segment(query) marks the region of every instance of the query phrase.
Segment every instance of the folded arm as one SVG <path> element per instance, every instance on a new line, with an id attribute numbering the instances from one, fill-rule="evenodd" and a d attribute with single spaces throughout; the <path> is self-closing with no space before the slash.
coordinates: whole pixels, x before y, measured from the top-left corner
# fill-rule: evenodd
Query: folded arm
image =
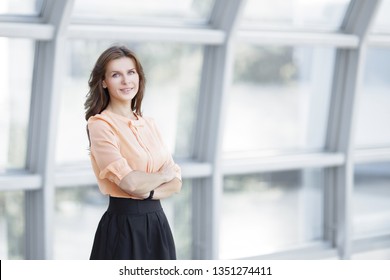
<path id="1" fill-rule="evenodd" d="M 174 170 L 166 170 L 162 172 L 148 173 L 140 171 L 132 171 L 121 180 L 119 184 L 119 187 L 131 195 L 143 198 L 148 197 L 150 191 L 154 190 L 159 187 L 167 184 L 173 180 L 175 176 Z"/>
<path id="2" fill-rule="evenodd" d="M 125 192 L 133 196 L 141 198 L 148 198 L 150 191 L 155 190 L 154 198 L 157 199 L 168 197 L 174 193 L 179 192 L 181 188 L 181 174 L 180 167 L 174 163 L 171 156 L 158 172 L 152 173 L 134 170 L 128 165 L 127 161 L 121 154 L 119 146 L 119 141 L 112 127 L 107 122 L 98 120 L 99 121 L 89 121 L 88 124 L 91 147 L 91 153 L 94 157 L 97 165 L 100 171 L 98 175 L 100 179 L 107 179 L 117 185 Z"/>
<path id="3" fill-rule="evenodd" d="M 154 194 L 153 199 L 156 200 L 167 198 L 181 191 L 182 183 L 178 178 L 174 178 L 174 179 L 168 182 L 161 185 L 154 190 Z"/>
<path id="4" fill-rule="evenodd" d="M 162 170 L 162 171 L 154 173 L 149 173 L 138 171 L 133 171 L 123 178 L 119 185 L 120 188 L 131 195 L 141 198 L 147 198 L 152 190 L 154 191 L 153 199 L 163 199 L 169 197 L 174 194 L 180 192 L 182 184 L 182 182 L 177 176 L 177 170 L 178 166 L 176 164 L 175 166 L 168 168 Z"/>

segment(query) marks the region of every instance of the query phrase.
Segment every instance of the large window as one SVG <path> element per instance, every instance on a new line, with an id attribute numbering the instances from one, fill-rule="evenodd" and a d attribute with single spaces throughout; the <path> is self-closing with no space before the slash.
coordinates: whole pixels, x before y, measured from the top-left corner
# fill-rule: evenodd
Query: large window
<path id="1" fill-rule="evenodd" d="M 39 15 L 42 9 L 43 3 L 44 0 L 1 0 L 0 3 L 0 15 L 22 15 L 35 16 Z"/>
<path id="2" fill-rule="evenodd" d="M 390 81 L 387 74 L 390 73 L 390 50 L 385 48 L 368 48 L 367 55 L 364 71 L 364 75 L 362 91 L 358 100 L 357 109 L 356 145 L 361 148 L 390 146 L 390 129 L 385 129 L 388 127 L 390 118 Z"/>
<path id="3" fill-rule="evenodd" d="M 353 226 L 354 238 L 361 238 L 379 235 L 382 234 L 390 234 L 390 163 L 378 163 L 376 164 L 371 164 L 357 165 L 355 169 L 355 186 L 353 198 L 354 207 L 353 218 Z"/>
<path id="4" fill-rule="evenodd" d="M 344 16 L 350 0 L 287 0 L 275 0 L 271 1 L 265 0 L 248 0 L 247 4 L 244 11 L 244 15 L 242 25 L 245 29 L 284 29 L 325 30 L 335 30 L 339 28 Z"/>
<path id="5" fill-rule="evenodd" d="M 29 118 L 31 89 L 32 85 L 33 62 L 34 52 L 34 45 L 32 41 L 21 39 L 0 38 L 0 132 L 0 172 L 6 169 L 20 169 L 25 167 L 27 144 L 27 137 Z"/>
<path id="6" fill-rule="evenodd" d="M 0 259 L 24 259 L 24 250 L 25 252 L 24 243 L 25 232 L 24 197 L 24 193 L 21 191 L 15 191 L 13 192 L 0 192 Z"/>
<path id="7" fill-rule="evenodd" d="M 285 171 L 253 175 L 235 176 L 227 176 L 224 180 L 223 202 L 221 211 L 220 246 L 220 258 L 224 259 L 241 258 L 276 252 L 323 239 L 323 208 L 324 190 L 323 186 L 324 174 L 323 170 L 307 170 Z"/>
<path id="8" fill-rule="evenodd" d="M 162 201 L 163 208 L 166 215 L 168 219 L 175 241 L 176 251 L 178 259 L 192 259 L 192 246 L 193 240 L 192 231 L 192 219 L 193 215 L 192 210 L 192 189 L 193 187 L 192 180 L 188 179 L 184 179 L 183 182 L 182 189 L 180 193 Z"/>
<path id="9" fill-rule="evenodd" d="M 253 155 L 266 155 L 302 151 L 316 151 L 324 149 L 331 88 L 331 82 L 334 59 L 334 49 L 319 48 L 263 47 L 257 47 L 245 45 L 238 45 L 235 57 L 234 72 L 234 78 L 228 105 L 223 148 L 225 152 L 249 152 Z"/>
<path id="10" fill-rule="evenodd" d="M 174 23 L 182 22 L 195 23 L 206 23 L 209 18 L 211 10 L 213 6 L 214 0 L 166 0 L 162 1 L 146 0 L 141 1 L 135 0 L 112 0 L 109 2 L 102 0 L 76 0 L 74 10 L 74 19 L 95 19 L 112 21 L 110 23 L 121 22 L 131 22 L 140 21 L 145 22 L 146 18 L 150 23 L 156 20 Z"/>
<path id="11" fill-rule="evenodd" d="M 55 218 L 54 251 L 54 259 L 69 259 L 84 260 L 89 259 L 95 232 L 99 221 L 104 212 L 107 208 L 108 204 L 108 198 L 100 193 L 97 186 L 86 187 L 56 188 Z"/>
<path id="12" fill-rule="evenodd" d="M 146 43 L 138 44 L 128 42 L 123 43 L 135 52 L 143 65 L 147 81 L 145 95 L 143 103 L 143 114 L 154 118 L 160 129 L 166 143 L 175 157 L 190 157 L 196 110 L 198 100 L 203 47 L 195 45 L 169 44 L 151 44 Z M 60 119 L 60 123 L 58 131 L 57 154 L 57 163 L 66 163 L 78 161 L 88 161 L 88 142 L 86 132 L 86 123 L 84 115 L 84 107 L 85 97 L 88 91 L 88 81 L 90 73 L 100 53 L 112 44 L 112 42 L 84 41 L 73 41 L 68 43 L 67 54 L 67 71 L 62 92 Z"/>
<path id="13" fill-rule="evenodd" d="M 375 19 L 373 24 L 372 31 L 375 33 L 381 33 L 390 34 L 390 19 L 388 15 L 390 10 L 390 0 L 382 0 L 380 5 L 378 8 L 377 15 Z"/>

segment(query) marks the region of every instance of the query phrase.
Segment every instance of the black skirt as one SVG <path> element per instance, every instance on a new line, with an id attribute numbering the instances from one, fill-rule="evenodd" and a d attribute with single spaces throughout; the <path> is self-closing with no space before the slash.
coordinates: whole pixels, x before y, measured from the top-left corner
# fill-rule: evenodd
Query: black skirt
<path id="1" fill-rule="evenodd" d="M 109 203 L 109 207 L 100 220 L 96 233 L 90 258 L 92 260 L 176 260 L 175 245 L 169 224 L 159 200 L 135 200 L 127 198 L 122 198 L 110 197 Z"/>

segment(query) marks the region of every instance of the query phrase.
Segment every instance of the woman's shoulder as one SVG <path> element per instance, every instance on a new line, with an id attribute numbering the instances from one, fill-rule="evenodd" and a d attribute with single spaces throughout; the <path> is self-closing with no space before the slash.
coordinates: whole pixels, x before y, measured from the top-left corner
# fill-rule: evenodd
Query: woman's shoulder
<path id="1" fill-rule="evenodd" d="M 109 115 L 104 113 L 104 110 L 103 112 L 90 117 L 87 122 L 88 128 L 93 128 L 104 129 L 104 128 L 108 129 L 112 129 L 117 130 L 116 126 L 114 125 L 113 121 Z"/>
<path id="2" fill-rule="evenodd" d="M 99 114 L 96 114 L 92 116 L 88 119 L 88 124 L 97 123 L 106 123 L 110 124 L 112 122 L 109 116 L 103 112 Z"/>

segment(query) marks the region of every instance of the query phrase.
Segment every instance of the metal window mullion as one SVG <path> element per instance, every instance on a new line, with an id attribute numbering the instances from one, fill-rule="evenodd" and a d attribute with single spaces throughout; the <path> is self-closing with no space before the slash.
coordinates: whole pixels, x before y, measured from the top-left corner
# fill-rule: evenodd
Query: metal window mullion
<path id="1" fill-rule="evenodd" d="M 34 82 L 30 117 L 29 144 L 28 150 L 27 169 L 34 174 L 39 174 L 42 178 L 42 184 L 40 190 L 30 191 L 26 191 L 26 232 L 27 236 L 26 245 L 26 259 L 45 259 L 51 257 L 51 248 L 53 232 L 52 227 L 53 222 L 54 192 L 53 176 L 54 172 L 55 132 L 58 108 L 58 95 L 54 90 L 53 78 L 57 71 L 55 58 L 51 62 L 49 57 L 53 57 L 56 40 L 52 42 L 38 42 L 36 48 L 36 68 L 34 72 Z"/>
<path id="2" fill-rule="evenodd" d="M 19 38 L 23 38 L 39 40 L 51 40 L 54 35 L 54 29 L 53 25 L 48 24 L 36 23 L 20 23 L 4 22 L 0 22 L 0 36 L 2 37 Z"/>
<path id="3" fill-rule="evenodd" d="M 350 258 L 351 230 L 351 206 L 353 182 L 353 168 L 351 160 L 352 131 L 354 119 L 354 114 L 356 99 L 356 95 L 358 91 L 359 73 L 361 53 L 361 48 L 355 51 L 338 50 L 336 59 L 334 85 L 331 110 L 331 120 L 329 121 L 330 129 L 327 141 L 329 149 L 334 152 L 343 153 L 345 158 L 344 163 L 340 166 L 329 169 L 327 182 L 329 183 L 327 191 L 330 197 L 328 207 L 325 212 L 330 216 L 324 218 L 328 223 L 325 228 L 325 234 L 338 249 L 340 258 Z M 331 209 L 335 209 L 334 213 Z"/>
<path id="4" fill-rule="evenodd" d="M 362 69 L 365 57 L 366 41 L 366 35 L 379 1 L 370 1 L 356 0 L 351 2 L 342 26 L 342 30 L 348 34 L 353 34 L 359 36 L 359 47 L 355 50 L 347 50 L 339 49 L 336 54 L 336 59 L 333 83 L 332 97 L 329 117 L 327 139 L 327 147 L 330 152 L 342 153 L 345 157 L 345 161 L 343 165 L 328 169 L 326 180 L 327 185 L 325 201 L 325 223 L 324 232 L 325 238 L 332 242 L 337 249 L 340 259 L 349 259 L 351 255 L 352 225 L 352 216 L 353 174 L 353 144 L 356 110 L 362 77 Z"/>
<path id="5" fill-rule="evenodd" d="M 237 34 L 237 40 L 243 43 L 259 46 L 273 46 L 277 45 L 294 46 L 310 46 L 317 45 L 325 47 L 352 48 L 352 49 L 357 47 L 359 43 L 359 38 L 355 35 L 338 32 L 317 33 L 311 32 L 283 31 L 256 31 L 240 30 Z"/>
<path id="6" fill-rule="evenodd" d="M 68 1 L 57 1 L 51 6 L 52 10 L 45 10 L 44 18 L 48 18 L 49 24 L 55 25 L 55 35 L 52 41 L 39 41 L 36 45 L 36 52 L 34 64 L 33 85 L 32 89 L 27 157 L 26 168 L 33 174 L 37 174 L 42 177 L 41 187 L 37 190 L 26 191 L 25 207 L 26 223 L 26 242 L 25 259 L 51 259 L 53 255 L 54 211 L 54 200 L 55 190 L 54 186 L 55 162 L 55 152 L 58 116 L 60 101 L 61 75 L 63 67 L 64 49 L 65 40 L 63 33 L 70 15 L 73 0 Z"/>
<path id="7" fill-rule="evenodd" d="M 220 189 L 220 185 L 216 185 L 216 179 L 220 174 L 218 168 L 218 164 L 216 161 L 217 148 L 215 138 L 211 139 L 212 135 L 217 137 L 214 133 L 220 129 L 220 118 L 219 118 L 221 107 L 217 105 L 222 103 L 222 92 L 216 88 L 215 81 L 210 80 L 206 77 L 215 77 L 216 68 L 221 69 L 217 64 L 218 53 L 224 50 L 225 46 L 217 47 L 209 46 L 205 48 L 202 83 L 198 112 L 198 121 L 196 130 L 195 149 L 194 153 L 195 159 L 211 164 L 212 170 L 211 176 L 203 179 L 194 180 L 193 197 L 193 256 L 194 259 L 214 259 L 217 252 L 215 234 L 217 231 L 217 214 L 213 209 L 217 199 L 216 194 L 216 188 Z M 218 59 L 219 64 L 225 62 Z"/>
<path id="8" fill-rule="evenodd" d="M 338 166 L 344 164 L 344 158 L 343 154 L 337 153 L 318 153 L 314 154 L 306 154 L 288 155 L 268 157 L 233 159 L 224 159 L 222 166 L 222 171 L 224 175 L 231 175 L 248 174 L 292 170 L 299 170 L 307 168 L 322 168 Z"/>
<path id="9" fill-rule="evenodd" d="M 67 31 L 67 37 L 73 39 L 85 39 L 96 40 L 100 39 L 107 40 L 113 40 L 122 39 L 126 37 L 131 38 L 131 41 L 138 42 L 173 42 L 199 44 L 220 45 L 225 41 L 224 32 L 218 29 L 202 28 L 163 27 L 159 26 L 150 27 L 140 26 L 125 26 L 93 25 L 80 25 L 72 24 Z"/>
<path id="10" fill-rule="evenodd" d="M 371 47 L 390 48 L 390 35 L 388 34 L 373 34 L 368 37 L 368 45 Z"/>
<path id="11" fill-rule="evenodd" d="M 219 223 L 223 185 L 223 176 L 221 170 L 221 150 L 224 116 L 228 88 L 230 83 L 233 59 L 232 38 L 242 6 L 245 1 L 234 0 L 224 1 L 215 1 L 215 4 L 210 19 L 210 23 L 213 27 L 224 31 L 226 39 L 223 45 L 219 46 L 206 46 L 205 50 L 197 117 L 197 122 L 195 131 L 194 152 L 194 159 L 211 164 L 212 170 L 212 175 L 204 179 L 198 179 L 194 181 L 193 196 L 193 245 L 192 247 L 194 259 L 217 259 L 219 254 Z"/>
<path id="12" fill-rule="evenodd" d="M 39 189 L 41 186 L 41 178 L 39 175 L 35 174 L 30 174 L 26 173 L 22 172 L 24 173 L 11 174 L 7 174 L 0 176 L 0 192 L 9 191 L 32 190 Z"/>
<path id="13" fill-rule="evenodd" d="M 355 157 L 354 155 L 354 160 L 355 164 L 364 164 L 371 163 L 386 162 L 390 162 L 390 147 L 384 147 L 382 148 L 375 148 L 359 149 L 354 151 Z"/>

